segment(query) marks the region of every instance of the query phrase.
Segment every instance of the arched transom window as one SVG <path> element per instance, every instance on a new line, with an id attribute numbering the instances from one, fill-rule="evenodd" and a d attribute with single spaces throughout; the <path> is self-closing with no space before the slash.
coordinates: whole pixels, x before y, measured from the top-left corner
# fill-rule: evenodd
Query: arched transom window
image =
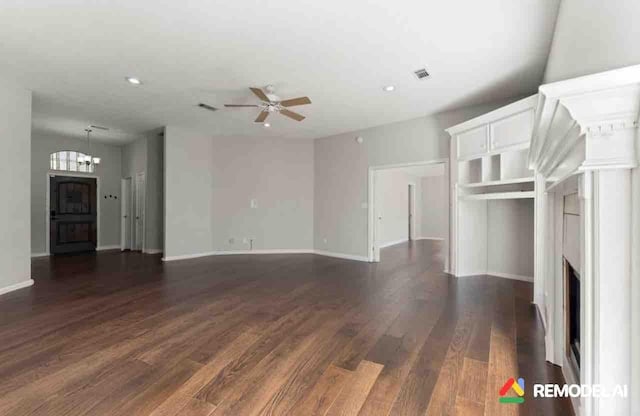
<path id="1" fill-rule="evenodd" d="M 94 163 L 87 165 L 88 164 L 78 162 L 78 157 L 84 158 L 86 155 L 80 152 L 66 150 L 53 153 L 50 156 L 50 169 L 53 170 L 70 171 L 75 172 L 94 173 Z"/>

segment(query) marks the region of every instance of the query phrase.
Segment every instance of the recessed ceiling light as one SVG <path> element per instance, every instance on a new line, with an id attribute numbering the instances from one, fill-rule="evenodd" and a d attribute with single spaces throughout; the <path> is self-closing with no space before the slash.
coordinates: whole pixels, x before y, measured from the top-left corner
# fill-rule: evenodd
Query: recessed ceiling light
<path id="1" fill-rule="evenodd" d="M 391 92 L 395 90 L 395 86 L 391 85 L 386 85 L 388 86 L 383 87 L 383 90 L 386 92 Z"/>
<path id="2" fill-rule="evenodd" d="M 268 128 L 269 127 L 271 126 L 270 123 L 266 122 L 263 124 L 263 126 Z"/>
<path id="3" fill-rule="evenodd" d="M 140 79 L 133 77 L 125 77 L 126 81 L 132 84 L 137 85 L 141 85 L 142 83 Z"/>

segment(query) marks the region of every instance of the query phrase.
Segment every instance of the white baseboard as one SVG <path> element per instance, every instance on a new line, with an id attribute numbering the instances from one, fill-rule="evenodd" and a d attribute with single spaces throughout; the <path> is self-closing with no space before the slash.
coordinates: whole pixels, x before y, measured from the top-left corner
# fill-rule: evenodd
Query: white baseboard
<path id="1" fill-rule="evenodd" d="M 161 261 L 169 261 L 190 259 L 209 256 L 230 255 L 249 255 L 272 254 L 313 254 L 315 250 L 309 249 L 260 249 L 256 250 L 240 250 L 226 251 L 222 250 L 186 255 L 163 257 Z"/>
<path id="2" fill-rule="evenodd" d="M 491 276 L 522 281 L 529 282 L 533 282 L 534 278 L 530 276 L 525 276 L 507 273 L 496 272 L 484 271 L 479 271 L 477 272 L 469 272 L 458 274 L 457 273 L 456 277 L 469 277 L 481 275 L 487 275 Z"/>
<path id="3" fill-rule="evenodd" d="M 444 241 L 444 238 L 438 237 L 432 237 L 420 236 L 422 237 L 417 237 L 413 240 L 429 240 Z"/>
<path id="4" fill-rule="evenodd" d="M 261 250 L 249 250 L 227 251 L 216 251 L 193 254 L 163 257 L 161 261 L 170 261 L 191 259 L 210 256 L 229 255 L 253 255 L 276 254 L 313 254 L 344 259 L 367 262 L 369 261 L 367 257 L 363 256 L 340 253 L 330 252 L 321 250 L 305 249 L 263 249 Z"/>
<path id="5" fill-rule="evenodd" d="M 148 254 L 158 254 L 163 252 L 163 250 L 162 249 L 152 248 L 148 248 L 143 250 L 143 253 Z"/>
<path id="6" fill-rule="evenodd" d="M 28 280 L 12 285 L 6 287 L 0 288 L 0 295 L 1 295 L 20 289 L 28 287 L 33 285 L 34 283 L 33 279 L 28 279 Z"/>
<path id="7" fill-rule="evenodd" d="M 352 260 L 365 262 L 369 262 L 369 261 L 368 257 L 364 256 L 347 254 L 341 253 L 332 252 L 321 250 L 316 250 L 315 249 L 314 254 L 318 255 L 338 258 Z"/>
<path id="8" fill-rule="evenodd" d="M 192 254 L 183 255 L 171 256 L 165 256 L 160 259 L 163 261 L 171 261 L 182 260 L 198 258 L 203 257 L 212 256 L 216 254 L 218 252 L 213 251 L 211 252 L 207 252 Z"/>
<path id="9" fill-rule="evenodd" d="M 111 250 L 117 249 L 121 249 L 121 247 L 118 243 L 118 245 L 114 245 L 98 246 L 95 251 Z"/>
<path id="10" fill-rule="evenodd" d="M 395 245 L 408 242 L 410 240 L 406 239 L 401 239 L 403 240 L 398 240 L 390 242 L 385 243 L 380 245 L 380 248 L 384 248 Z"/>
<path id="11" fill-rule="evenodd" d="M 47 253 L 32 253 L 31 256 L 33 258 L 43 257 L 47 257 L 50 255 Z"/>
<path id="12" fill-rule="evenodd" d="M 225 250 L 216 252 L 216 255 L 237 255 L 250 254 L 254 255 L 267 254 L 313 254 L 315 250 L 311 249 L 258 249 L 256 250 L 231 250 L 227 251 Z"/>
<path id="13" fill-rule="evenodd" d="M 485 274 L 493 276 L 510 279 L 523 281 L 528 282 L 533 282 L 534 280 L 533 276 L 526 276 L 514 274 L 497 272 L 488 272 Z"/>
<path id="14" fill-rule="evenodd" d="M 476 276 L 489 274 L 485 271 L 480 271 L 478 272 L 466 272 L 462 273 L 454 274 L 455 277 L 471 277 Z"/>

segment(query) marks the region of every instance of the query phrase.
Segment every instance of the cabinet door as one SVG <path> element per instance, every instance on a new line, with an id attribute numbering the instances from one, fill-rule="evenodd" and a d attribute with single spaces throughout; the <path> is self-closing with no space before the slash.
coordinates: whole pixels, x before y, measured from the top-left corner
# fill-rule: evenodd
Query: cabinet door
<path id="1" fill-rule="evenodd" d="M 462 133 L 458 135 L 458 157 L 461 158 L 477 155 L 487 152 L 487 140 L 488 138 L 486 125 Z"/>
<path id="2" fill-rule="evenodd" d="M 534 110 L 528 110 L 490 124 L 491 150 L 497 150 L 529 142 L 531 140 L 534 118 Z"/>

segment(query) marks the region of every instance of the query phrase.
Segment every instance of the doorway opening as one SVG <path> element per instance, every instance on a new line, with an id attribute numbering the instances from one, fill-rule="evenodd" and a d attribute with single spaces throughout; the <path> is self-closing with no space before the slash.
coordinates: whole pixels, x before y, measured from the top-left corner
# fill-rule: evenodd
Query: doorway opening
<path id="1" fill-rule="evenodd" d="M 91 176 L 77 176 L 48 174 L 47 187 L 47 219 L 46 226 L 48 238 L 46 240 L 48 254 L 63 254 L 95 251 L 97 247 L 99 227 L 99 182 L 97 177 Z"/>
<path id="2" fill-rule="evenodd" d="M 423 239 L 443 240 L 443 246 L 445 270 L 448 269 L 449 203 L 449 172 L 447 158 L 429 161 L 396 165 L 375 166 L 369 168 L 368 241 L 369 262 L 380 262 L 380 248 L 408 241 Z"/>

